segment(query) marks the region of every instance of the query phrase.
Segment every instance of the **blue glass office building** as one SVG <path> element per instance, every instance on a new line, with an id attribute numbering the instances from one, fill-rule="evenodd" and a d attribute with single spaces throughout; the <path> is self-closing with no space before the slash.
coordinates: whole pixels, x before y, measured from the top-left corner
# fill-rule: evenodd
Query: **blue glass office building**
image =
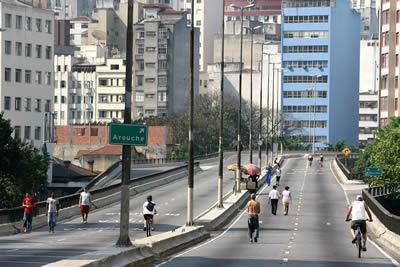
<path id="1" fill-rule="evenodd" d="M 281 104 L 284 123 L 283 128 L 285 134 L 298 137 L 303 144 L 315 143 L 316 150 L 325 147 L 327 143 L 334 144 L 340 139 L 344 139 L 349 145 L 356 145 L 358 141 L 359 71 L 360 37 L 360 15 L 351 8 L 350 0 L 285 0 L 283 9 L 282 30 L 282 63 Z"/>

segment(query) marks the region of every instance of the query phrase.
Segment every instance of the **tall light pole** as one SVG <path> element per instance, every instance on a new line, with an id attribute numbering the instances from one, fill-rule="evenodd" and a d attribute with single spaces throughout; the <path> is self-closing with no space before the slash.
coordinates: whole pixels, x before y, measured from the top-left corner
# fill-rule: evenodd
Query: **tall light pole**
<path id="1" fill-rule="evenodd" d="M 256 30 L 262 27 L 258 26 L 254 27 L 244 27 L 249 30 L 251 35 L 251 52 L 250 75 L 250 116 L 249 135 L 249 149 L 250 163 L 253 163 L 253 150 L 252 139 L 253 119 L 253 54 L 254 34 L 255 30 Z"/>
<path id="2" fill-rule="evenodd" d="M 127 247 L 132 245 L 129 235 L 129 188 L 131 165 L 131 146 L 127 145 L 123 145 L 122 158 L 122 174 L 121 193 L 120 216 L 120 235 L 116 245 L 120 247 Z M 125 77 L 126 81 L 125 86 L 125 101 L 124 120 L 124 124 L 131 124 L 132 122 L 131 116 L 132 102 L 132 78 L 133 56 L 133 4 L 134 0 L 128 0 L 128 17 L 127 34 L 126 45 L 127 49 L 126 54 L 126 70 Z"/>
<path id="3" fill-rule="evenodd" d="M 270 98 L 269 100 L 270 88 L 270 67 L 269 67 L 271 63 L 270 62 L 270 55 L 272 54 L 267 53 L 268 57 L 267 71 L 268 75 L 267 78 L 267 100 L 266 98 L 267 106 L 267 111 L 266 118 L 267 116 L 266 129 L 266 165 L 268 168 L 269 158 L 269 149 L 268 145 L 269 129 L 269 121 L 270 113 L 269 109 L 270 105 L 269 106 Z"/>
<path id="4" fill-rule="evenodd" d="M 240 167 L 241 165 L 241 112 L 242 106 L 241 108 L 242 98 L 242 72 L 243 68 L 242 64 L 243 50 L 243 13 L 244 9 L 252 8 L 255 4 L 251 4 L 246 6 L 240 6 L 232 4 L 230 6 L 237 9 L 240 9 L 241 13 L 241 17 L 240 40 L 240 61 L 239 84 L 239 108 L 238 112 L 237 133 L 237 160 L 236 181 L 235 191 L 240 192 L 241 169 Z M 193 12 L 193 7 L 192 9 L 192 14 Z M 193 3 L 194 0 L 192 0 Z"/>
<path id="5" fill-rule="evenodd" d="M 219 116 L 220 114 L 219 137 L 219 158 L 218 181 L 218 205 L 217 203 L 218 208 L 223 208 L 223 128 L 224 122 L 223 118 L 224 104 L 224 51 L 224 35 L 225 31 L 224 28 L 225 24 L 224 15 L 225 0 L 222 0 L 222 32 L 221 55 L 221 62 L 220 97 L 220 109 Z"/>
<path id="6" fill-rule="evenodd" d="M 189 102 L 189 128 L 188 132 L 189 138 L 189 144 L 188 151 L 189 155 L 188 166 L 188 183 L 187 206 L 187 218 L 186 225 L 189 226 L 193 225 L 193 200 L 194 178 L 194 162 L 193 139 L 193 130 L 194 96 L 194 36 L 194 18 L 195 0 L 191 0 L 191 19 L 190 42 L 190 79 Z"/>
<path id="7" fill-rule="evenodd" d="M 274 155 L 273 153 L 274 135 L 274 102 L 275 82 L 275 64 L 277 63 L 270 63 L 272 66 L 272 102 L 271 119 L 271 156 L 271 160 L 273 163 L 273 159 Z"/>
<path id="8" fill-rule="evenodd" d="M 313 94 L 314 102 L 313 119 L 313 137 L 312 152 L 313 156 L 315 153 L 315 138 L 316 120 L 316 83 L 319 78 L 323 76 L 321 75 L 314 75 L 313 78 Z"/>

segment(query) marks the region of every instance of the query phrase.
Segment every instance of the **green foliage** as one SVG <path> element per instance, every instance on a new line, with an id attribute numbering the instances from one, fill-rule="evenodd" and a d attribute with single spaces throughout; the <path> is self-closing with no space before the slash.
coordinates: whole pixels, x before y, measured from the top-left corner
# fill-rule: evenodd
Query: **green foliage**
<path id="1" fill-rule="evenodd" d="M 12 134 L 13 130 L 11 126 L 10 121 L 3 118 L 3 114 L 0 114 L 0 199 L 0 208 L 16 206 L 20 205 L 24 193 L 29 192 L 44 192 L 46 188 L 46 176 L 48 164 L 46 160 L 44 160 L 39 150 L 19 141 L 12 138 Z"/>
<path id="2" fill-rule="evenodd" d="M 366 179 L 371 186 L 384 186 L 391 189 L 395 192 L 400 192 L 400 121 L 400 117 L 391 118 L 391 122 L 385 127 L 377 132 L 376 138 L 373 143 L 366 146 L 365 150 L 361 152 L 355 166 L 354 173 L 363 175 L 365 167 L 380 167 L 382 170 L 382 175 L 378 177 L 370 177 Z"/>

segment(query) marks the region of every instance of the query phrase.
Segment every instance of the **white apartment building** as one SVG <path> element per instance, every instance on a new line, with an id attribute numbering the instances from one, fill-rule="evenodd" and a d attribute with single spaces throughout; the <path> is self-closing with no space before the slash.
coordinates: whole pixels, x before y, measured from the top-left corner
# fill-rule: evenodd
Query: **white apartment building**
<path id="1" fill-rule="evenodd" d="M 361 40 L 360 43 L 360 89 L 359 87 L 360 92 L 359 99 L 360 103 L 359 116 L 359 144 L 364 145 L 374 138 L 374 133 L 378 127 L 379 106 L 378 102 L 379 98 L 378 94 L 379 82 L 379 40 Z"/>
<path id="2" fill-rule="evenodd" d="M 99 122 L 112 122 L 114 119 L 122 123 L 124 119 L 125 99 L 125 66 L 124 59 L 118 58 L 112 58 L 106 60 L 105 64 L 96 67 L 96 84 L 97 82 L 96 95 L 97 100 L 96 111 Z"/>
<path id="3" fill-rule="evenodd" d="M 53 84 L 53 70 L 54 16 L 52 11 L 44 10 L 15 0 L 0 0 L 1 19 L 0 24 L 0 47 L 1 51 L 0 62 L 0 112 L 4 112 L 5 118 L 10 119 L 14 130 L 14 136 L 30 143 L 38 147 L 42 146 L 44 135 L 44 122 L 45 112 L 51 112 L 53 108 L 52 100 L 54 95 Z"/>
<path id="4" fill-rule="evenodd" d="M 92 122 L 99 121 L 97 109 L 97 91 L 96 67 L 105 64 L 105 58 L 106 48 L 98 46 L 81 46 L 80 50 L 75 47 L 60 47 L 56 49 L 54 59 L 55 84 L 54 85 L 54 110 L 56 114 L 56 125 L 83 124 L 87 124 Z"/>
<path id="5" fill-rule="evenodd" d="M 88 17 L 84 16 L 82 16 L 70 20 L 70 45 L 73 46 L 79 46 L 83 45 L 82 39 L 87 38 L 88 36 L 88 29 L 89 25 L 92 21 L 92 19 Z"/>
<path id="6" fill-rule="evenodd" d="M 214 42 L 215 36 L 222 33 L 222 27 L 221 23 L 223 15 L 223 9 L 221 1 L 211 0 L 201 0 L 195 1 L 194 14 L 194 23 L 195 27 L 199 28 L 200 32 L 200 41 L 199 46 L 200 56 L 200 71 L 207 71 L 207 64 L 214 63 Z M 184 10 L 187 10 L 188 23 L 190 23 L 191 17 L 191 1 L 184 1 Z M 178 2 L 178 10 L 182 10 L 181 5 L 183 1 Z"/>
<path id="7" fill-rule="evenodd" d="M 160 116 L 168 114 L 181 114 L 187 111 L 190 65 L 189 55 L 190 49 L 190 29 L 187 25 L 186 12 L 176 11 L 163 5 L 156 4 L 144 6 L 145 19 L 134 25 L 134 96 L 132 114 L 133 118 L 137 119 L 143 116 Z M 194 81 L 195 85 L 199 85 L 199 72 L 198 67 L 195 67 L 194 74 Z M 198 30 L 195 33 L 195 51 L 198 51 L 199 46 L 198 37 Z M 198 55 L 195 55 L 195 62 L 198 62 Z M 198 88 L 195 88 L 197 94 Z"/>

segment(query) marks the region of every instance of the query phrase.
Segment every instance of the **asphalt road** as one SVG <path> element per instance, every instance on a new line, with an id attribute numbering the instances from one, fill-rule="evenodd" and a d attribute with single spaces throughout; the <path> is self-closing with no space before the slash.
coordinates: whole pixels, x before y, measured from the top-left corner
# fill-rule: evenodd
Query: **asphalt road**
<path id="1" fill-rule="evenodd" d="M 119 204 L 111 207 L 91 212 L 89 216 L 88 224 L 82 224 L 80 218 L 60 223 L 56 226 L 54 234 L 49 234 L 47 227 L 39 229 L 29 234 L 20 234 L 12 236 L 0 237 L 0 266 L 37 266 L 86 253 L 102 250 L 115 244 L 119 234 Z M 156 204 L 158 214 L 155 218 L 156 229 L 155 234 L 177 228 L 186 223 L 186 199 L 187 183 L 186 178 L 171 184 L 154 189 L 151 193 Z M 217 181 L 218 165 L 217 161 L 208 160 L 201 165 L 203 171 L 195 175 L 194 203 L 194 215 L 196 216 L 214 204 L 217 199 Z M 142 207 L 147 193 L 130 198 L 130 235 L 132 239 L 145 237 L 142 219 Z M 224 176 L 224 192 L 226 193 L 232 190 L 234 184 L 233 173 L 226 170 L 226 165 L 235 162 L 236 156 L 230 155 L 225 158 Z M 243 153 L 243 163 L 248 162 L 248 154 Z"/>
<path id="2" fill-rule="evenodd" d="M 210 267 L 219 266 L 229 267 L 286 266 L 323 267 L 329 266 L 336 267 L 384 267 L 395 266 L 377 248 L 370 243 L 367 245 L 368 251 L 363 254 L 360 260 L 356 255 L 356 248 L 351 242 L 352 237 L 349 228 L 350 224 L 344 221 L 347 204 L 343 190 L 337 182 L 327 162 L 323 168 L 314 163 L 312 167 L 308 169 L 305 159 L 289 159 L 283 167 L 280 191 L 286 185 L 290 186 L 293 198 L 288 216 L 283 216 L 283 208 L 279 207 L 277 216 L 271 215 L 271 209 L 267 203 L 267 194 L 271 188 L 264 188 L 259 195 L 262 211 L 260 218 L 261 228 L 259 243 L 250 243 L 247 231 L 247 214 L 243 213 L 224 231 L 216 233 L 213 238 L 199 245 L 156 265 L 166 267 L 191 266 L 189 267 L 204 266 Z"/>

